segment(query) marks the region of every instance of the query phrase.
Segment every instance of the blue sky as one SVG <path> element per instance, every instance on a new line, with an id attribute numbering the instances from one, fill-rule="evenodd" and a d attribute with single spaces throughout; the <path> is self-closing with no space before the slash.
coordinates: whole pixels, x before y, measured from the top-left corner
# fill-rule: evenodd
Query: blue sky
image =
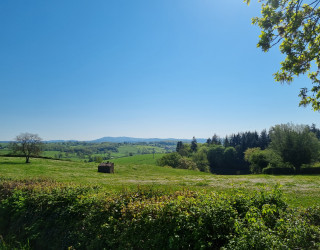
<path id="1" fill-rule="evenodd" d="M 0 140 L 11 140 L 22 132 L 38 133 L 43 139 L 68 139 L 89 140 L 107 136 L 126 136 L 150 138 L 193 138 L 209 138 L 215 133 L 221 136 L 242 131 L 267 129 L 276 124 L 291 122 L 301 124 L 319 123 L 319 113 L 312 111 L 310 107 L 304 108 L 299 107 L 299 88 L 312 85 L 306 77 L 301 77 L 289 86 L 274 82 L 272 74 L 278 69 L 283 56 L 275 48 L 266 54 L 256 47 L 259 34 L 258 27 L 251 25 L 251 17 L 261 14 L 259 4 L 254 1 L 249 7 L 240 0 L 163 0 L 159 1 L 139 0 L 106 0 L 85 1 L 81 0 L 29 1 L 0 1 L 0 87 Z"/>

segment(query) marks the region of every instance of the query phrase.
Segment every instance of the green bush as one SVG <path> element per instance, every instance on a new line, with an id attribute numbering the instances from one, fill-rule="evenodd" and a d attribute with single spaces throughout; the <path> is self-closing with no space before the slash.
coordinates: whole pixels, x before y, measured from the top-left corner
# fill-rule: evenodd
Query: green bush
<path id="1" fill-rule="evenodd" d="M 196 164 L 198 169 L 203 172 L 209 172 L 209 163 L 207 158 L 208 148 L 209 147 L 204 146 L 200 146 L 197 151 L 192 155 L 192 159 Z"/>
<path id="2" fill-rule="evenodd" d="M 295 168 L 293 167 L 274 167 L 268 166 L 268 167 L 263 169 L 262 172 L 264 174 L 281 175 L 291 175 L 295 174 Z"/>
<path id="3" fill-rule="evenodd" d="M 254 174 L 258 174 L 262 173 L 262 170 L 270 165 L 270 166 L 275 167 L 280 165 L 283 164 L 282 161 L 281 157 L 271 150 L 268 149 L 262 150 L 259 148 L 249 148 L 245 151 L 244 155 L 244 159 L 248 162 L 250 163 L 250 172 Z"/>
<path id="4" fill-rule="evenodd" d="M 191 159 L 186 157 L 183 157 L 179 154 L 175 152 L 173 153 L 165 154 L 164 156 L 159 159 L 158 158 L 157 164 L 164 167 L 165 166 L 169 166 L 175 168 L 185 169 L 194 170 L 200 170 L 197 168 L 197 164 Z"/>
<path id="5" fill-rule="evenodd" d="M 182 156 L 179 154 L 175 152 L 174 153 L 170 153 L 166 154 L 156 161 L 159 166 L 170 166 L 174 168 L 179 168 L 180 164 L 180 160 L 182 159 Z"/>
<path id="6" fill-rule="evenodd" d="M 178 168 L 185 169 L 194 170 L 198 170 L 197 165 L 193 160 L 186 157 L 182 157 L 179 161 L 179 163 Z"/>
<path id="7" fill-rule="evenodd" d="M 307 208 L 303 211 L 302 215 L 308 220 L 309 224 L 316 226 L 320 226 L 320 206 L 312 206 L 314 207 Z"/>
<path id="8" fill-rule="evenodd" d="M 0 234 L 6 242 L 22 242 L 34 249 L 191 249 L 318 249 L 320 245 L 320 232 L 319 228 L 320 208 L 316 209 L 311 213 L 307 210 L 290 210 L 281 196 L 281 191 L 277 187 L 270 191 L 266 190 L 254 192 L 250 195 L 235 190 L 231 195 L 212 193 L 184 191 L 176 192 L 168 192 L 147 188 L 108 194 L 96 187 L 67 186 L 45 180 L 39 181 L 29 181 L 20 182 L 14 181 L 1 181 L 0 186 Z"/>
<path id="9" fill-rule="evenodd" d="M 300 174 L 311 174 L 309 175 L 316 174 L 320 174 L 320 167 L 302 167 L 300 171 Z"/>

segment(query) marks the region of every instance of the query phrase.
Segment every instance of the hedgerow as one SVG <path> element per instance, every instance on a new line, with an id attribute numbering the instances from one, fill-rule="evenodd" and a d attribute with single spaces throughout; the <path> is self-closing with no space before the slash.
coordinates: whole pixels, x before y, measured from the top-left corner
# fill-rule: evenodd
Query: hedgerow
<path id="1" fill-rule="evenodd" d="M 94 187 L 59 184 L 49 180 L 29 180 L 23 181 L 1 180 L 0 187 L 0 245 L 16 247 L 27 246 L 33 249 L 210 249 L 280 249 L 291 248 L 316 249 L 320 247 L 320 207 L 305 209 L 293 209 L 288 207 L 282 197 L 281 191 L 278 186 L 270 190 L 265 189 L 248 195 L 236 190 L 230 195 L 218 193 L 195 192 L 186 190 L 177 192 L 162 191 L 149 188 L 139 188 L 134 191 L 124 191 L 116 193 L 109 193 L 98 187 Z"/>

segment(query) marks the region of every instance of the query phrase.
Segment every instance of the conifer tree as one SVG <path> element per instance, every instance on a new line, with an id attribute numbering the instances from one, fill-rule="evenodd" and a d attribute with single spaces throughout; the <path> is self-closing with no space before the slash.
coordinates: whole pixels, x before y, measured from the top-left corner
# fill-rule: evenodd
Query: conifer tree
<path id="1" fill-rule="evenodd" d="M 196 152 L 197 150 L 198 144 L 197 146 L 197 141 L 195 137 L 193 137 L 191 144 L 191 150 L 192 152 Z"/>
<path id="2" fill-rule="evenodd" d="M 183 147 L 183 142 L 182 141 L 178 141 L 177 144 L 176 148 L 176 152 L 178 152 L 178 154 Z"/>

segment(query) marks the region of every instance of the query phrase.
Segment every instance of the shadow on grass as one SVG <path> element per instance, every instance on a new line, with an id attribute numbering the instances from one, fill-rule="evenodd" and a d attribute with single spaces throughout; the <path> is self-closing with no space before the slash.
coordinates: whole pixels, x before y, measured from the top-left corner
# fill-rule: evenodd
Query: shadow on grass
<path id="1" fill-rule="evenodd" d="M 25 165 L 23 164 L 27 165 L 29 165 L 24 162 L 17 162 L 7 161 L 3 161 L 1 162 L 0 160 L 0 165 Z"/>

